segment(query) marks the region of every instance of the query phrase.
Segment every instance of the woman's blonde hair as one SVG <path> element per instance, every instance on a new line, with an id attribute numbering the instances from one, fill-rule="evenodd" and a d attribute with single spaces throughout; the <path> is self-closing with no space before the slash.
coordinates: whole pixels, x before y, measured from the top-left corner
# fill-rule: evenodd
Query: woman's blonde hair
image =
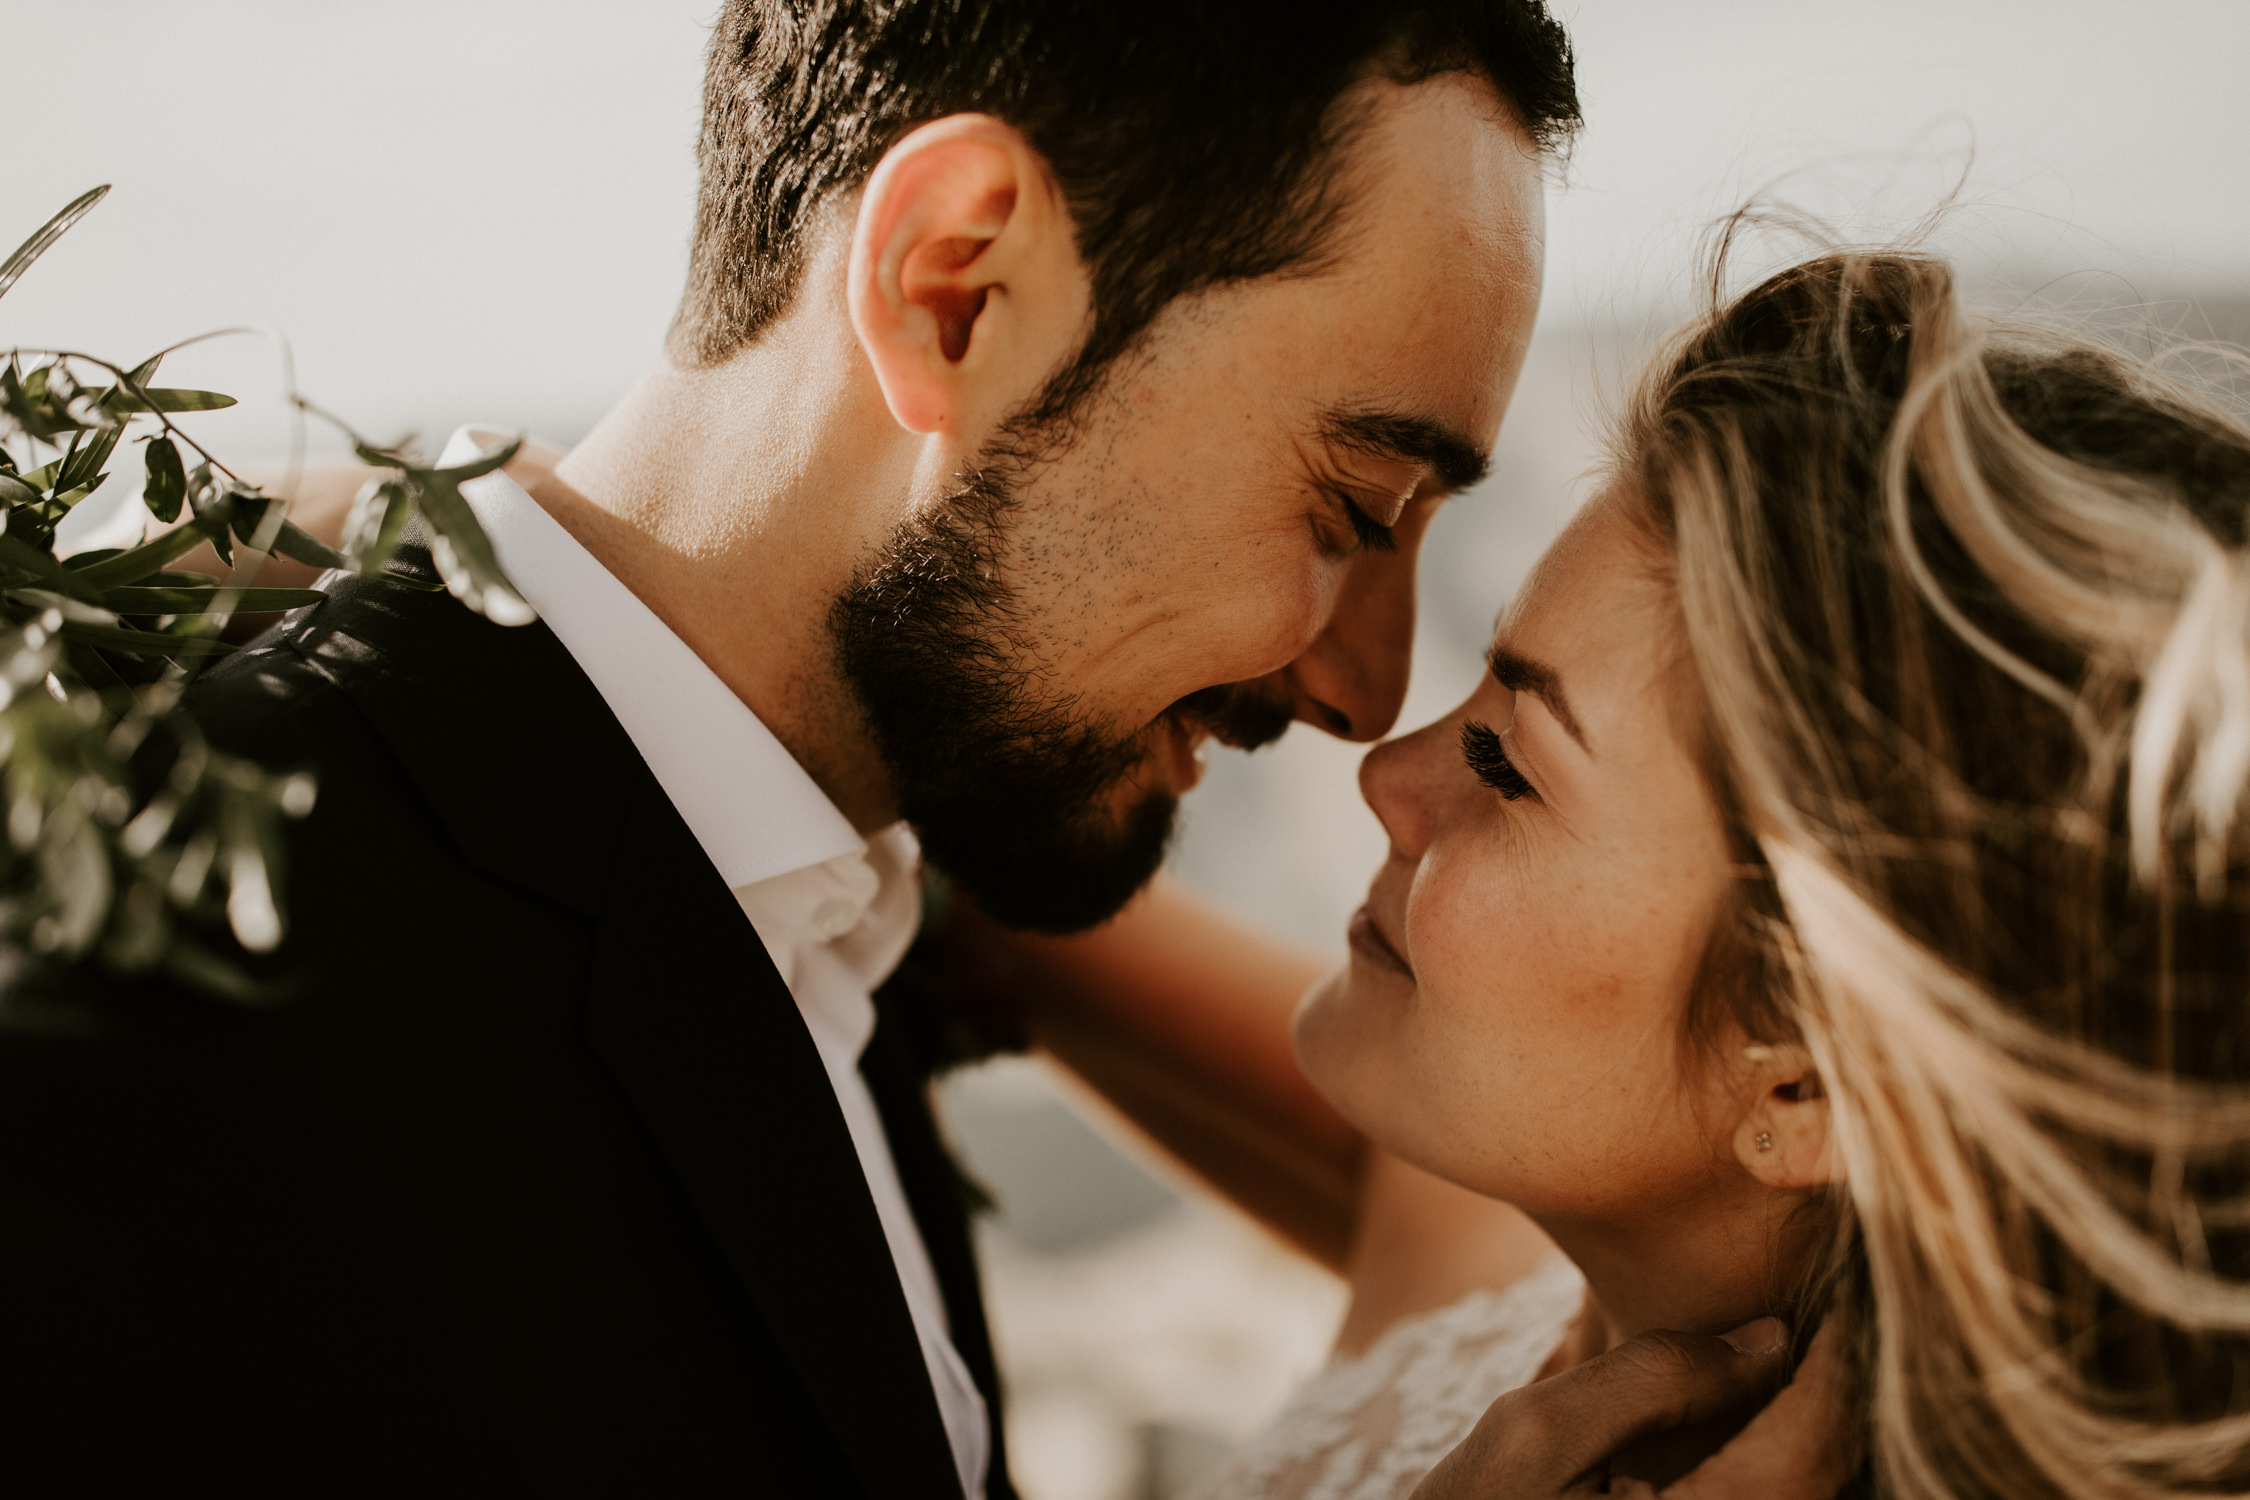
<path id="1" fill-rule="evenodd" d="M 2242 1489 L 2250 1473 L 2250 887 L 2243 802 L 2250 771 L 2250 428 L 2149 364 L 2086 342 L 1971 318 L 1941 260 L 1889 253 L 1825 255 L 1774 277 L 1701 319 L 1648 379 L 1624 426 L 1624 478 L 1670 558 L 1700 710 L 1700 746 L 1738 836 L 1743 875 L 1698 996 L 1759 1041 L 1801 1041 L 1820 1072 L 1843 1170 L 1806 1300 L 1850 1327 L 1868 1404 L 1871 1475 L 1882 1493 L 1912 1497 L 2149 1497 Z"/>

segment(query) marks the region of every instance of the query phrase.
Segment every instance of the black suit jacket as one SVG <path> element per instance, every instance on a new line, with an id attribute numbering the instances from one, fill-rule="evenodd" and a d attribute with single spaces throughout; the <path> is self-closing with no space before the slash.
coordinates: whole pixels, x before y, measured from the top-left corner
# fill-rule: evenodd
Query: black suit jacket
<path id="1" fill-rule="evenodd" d="M 255 1494 L 958 1496 L 954 1465 L 887 1247 L 838 1107 L 797 1009 L 740 909 L 590 683 L 546 627 L 497 628 L 442 596 L 353 581 L 199 681 L 187 701 L 215 742 L 272 764 L 316 769 L 320 801 L 292 839 L 290 1002 L 260 1009 L 79 975 L 61 1026 L 0 1032 L 0 1485 L 13 1493 L 168 1493 L 196 1484 Z M 864 1063 L 947 1296 L 957 1345 L 999 1412 L 965 1221 L 920 1089 L 886 1024 Z M 1010 1494 L 995 1430 L 993 1495 Z"/>

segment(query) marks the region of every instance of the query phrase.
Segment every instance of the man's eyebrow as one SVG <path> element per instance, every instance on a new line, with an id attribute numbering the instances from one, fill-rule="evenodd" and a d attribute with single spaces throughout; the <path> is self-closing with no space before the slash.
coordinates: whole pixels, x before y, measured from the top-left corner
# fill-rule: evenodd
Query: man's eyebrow
<path id="1" fill-rule="evenodd" d="M 1570 736 L 1592 757 L 1593 752 L 1569 705 L 1560 680 L 1553 668 L 1496 644 L 1488 653 L 1488 666 L 1494 678 L 1503 686 L 1515 692 L 1532 694 L 1542 701 Z"/>
<path id="2" fill-rule="evenodd" d="M 1321 434 L 1332 444 L 1380 458 L 1397 460 L 1429 469 L 1450 492 L 1466 489 L 1486 477 L 1490 456 L 1464 434 L 1435 419 L 1392 411 L 1358 409 L 1329 411 L 1321 422 Z"/>

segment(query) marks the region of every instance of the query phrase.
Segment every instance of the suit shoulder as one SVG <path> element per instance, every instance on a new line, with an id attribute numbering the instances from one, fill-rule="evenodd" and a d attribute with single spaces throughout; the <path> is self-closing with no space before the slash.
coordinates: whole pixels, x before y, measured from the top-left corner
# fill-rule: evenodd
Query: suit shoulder
<path id="1" fill-rule="evenodd" d="M 340 840 L 347 845 L 380 840 L 387 831 L 394 843 L 407 825 L 431 824 L 433 815 L 396 750 L 364 710 L 353 674 L 372 667 L 306 648 L 309 637 L 332 630 L 333 600 L 295 615 L 199 677 L 183 697 L 182 707 L 215 748 L 277 772 L 311 772 L 318 790 L 313 816 L 291 827 L 292 864 L 306 862 L 318 848 Z"/>
<path id="2" fill-rule="evenodd" d="M 271 763 L 277 754 L 287 757 L 302 755 L 307 747 L 308 721 L 343 708 L 345 702 L 332 676 L 294 650 L 278 632 L 271 632 L 198 677 L 181 702 L 198 726 L 222 749 Z"/>
<path id="3" fill-rule="evenodd" d="M 333 585 L 324 601 L 286 616 L 279 624 L 196 679 L 182 704 L 210 738 L 223 749 L 274 765 L 319 756 L 327 740 L 339 734 L 360 738 L 373 730 L 351 707 L 365 680 L 383 676 L 401 655 L 425 653 L 423 637 L 461 607 L 447 595 L 419 595 L 368 580 L 346 578 Z"/>

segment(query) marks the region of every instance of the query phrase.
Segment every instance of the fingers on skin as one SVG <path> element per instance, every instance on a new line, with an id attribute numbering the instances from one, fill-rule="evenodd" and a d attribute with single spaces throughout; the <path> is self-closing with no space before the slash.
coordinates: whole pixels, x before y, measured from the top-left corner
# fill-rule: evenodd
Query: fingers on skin
<path id="1" fill-rule="evenodd" d="M 1667 1500 L 1725 1500 L 1750 1494 L 1777 1500 L 1828 1500 L 1846 1483 L 1861 1461 L 1861 1435 L 1852 1418 L 1849 1381 L 1837 1326 L 1830 1322 L 1816 1335 L 1796 1376 L 1734 1440 L 1663 1493 Z"/>
<path id="2" fill-rule="evenodd" d="M 1642 1334 L 1556 1377 L 1517 1393 L 1540 1410 L 1540 1424 L 1555 1441 L 1556 1461 L 1568 1463 L 1571 1476 L 1586 1471 L 1638 1436 L 1715 1418 L 1764 1398 L 1787 1377 L 1788 1341 L 1785 1328 L 1776 1320 L 1763 1319 L 1720 1338 L 1661 1331 Z"/>
<path id="3" fill-rule="evenodd" d="M 1557 1376 L 1506 1395 L 1492 1406 L 1469 1437 L 1415 1491 L 1416 1500 L 1548 1500 L 1591 1492 L 1587 1479 L 1608 1456 L 1637 1436 L 1713 1417 L 1762 1399 L 1786 1377 L 1788 1341 L 1781 1324 L 1766 1318 L 1722 1338 L 1664 1332 L 1643 1334 Z"/>

